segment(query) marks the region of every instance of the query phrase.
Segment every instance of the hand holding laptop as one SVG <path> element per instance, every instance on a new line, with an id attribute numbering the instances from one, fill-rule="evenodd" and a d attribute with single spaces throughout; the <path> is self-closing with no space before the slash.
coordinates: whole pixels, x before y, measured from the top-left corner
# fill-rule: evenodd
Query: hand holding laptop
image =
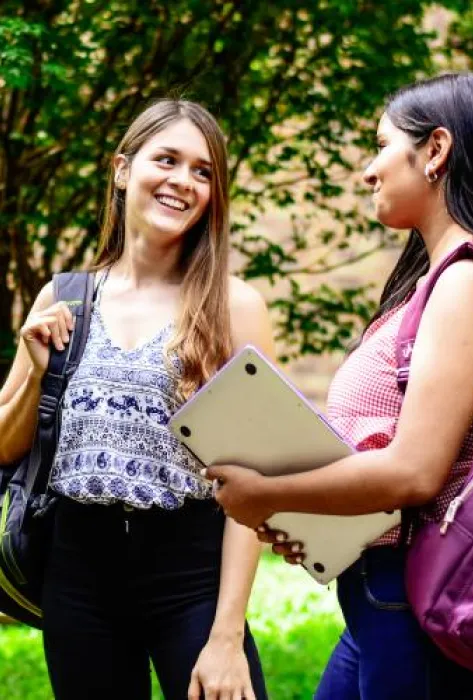
<path id="1" fill-rule="evenodd" d="M 319 583 L 328 583 L 358 558 L 367 545 L 400 522 L 400 512 L 347 516 L 320 515 L 283 512 L 272 514 L 264 503 L 264 491 L 272 482 L 270 477 L 309 471 L 344 458 L 354 451 L 329 424 L 326 418 L 295 389 L 287 378 L 253 347 L 247 346 L 234 357 L 189 401 L 171 418 L 170 427 L 176 436 L 204 466 L 220 464 L 218 475 L 229 487 L 225 496 L 226 510 L 238 520 L 254 528 L 266 520 L 271 528 L 286 532 L 290 540 L 303 543 L 306 556 L 304 567 Z M 244 465 L 245 469 L 232 466 Z"/>

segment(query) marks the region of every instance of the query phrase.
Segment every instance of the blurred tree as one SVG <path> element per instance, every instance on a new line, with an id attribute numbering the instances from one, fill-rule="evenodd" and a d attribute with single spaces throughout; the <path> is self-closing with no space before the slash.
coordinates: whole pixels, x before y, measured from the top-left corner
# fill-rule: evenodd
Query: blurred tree
<path id="1" fill-rule="evenodd" d="M 427 1 L 409 0 L 381 3 L 370 0 L 168 0 L 3 0 L 0 9 L 0 306 L 1 352 L 11 354 L 13 348 L 12 309 L 15 292 L 25 311 L 59 264 L 64 268 L 80 266 L 96 240 L 109 157 L 129 122 L 147 100 L 172 93 L 201 101 L 216 115 L 228 135 L 235 214 L 233 228 L 243 277 L 287 281 L 287 295 L 276 301 L 278 330 L 294 353 L 328 351 L 343 346 L 358 317 L 366 318 L 370 308 L 365 287 L 338 293 L 320 285 L 312 276 L 358 257 L 345 250 L 351 237 L 371 235 L 373 250 L 385 244 L 385 233 L 354 204 L 339 208 L 353 167 L 373 140 L 374 116 L 388 92 L 430 68 L 428 37 L 421 28 Z M 251 229 L 267 206 L 290 208 L 292 227 L 283 243 L 257 236 Z M 322 242 L 326 252 L 307 264 L 307 247 Z M 328 218 L 329 226 L 313 226 L 312 216 Z M 295 204 L 308 203 L 303 216 Z"/>

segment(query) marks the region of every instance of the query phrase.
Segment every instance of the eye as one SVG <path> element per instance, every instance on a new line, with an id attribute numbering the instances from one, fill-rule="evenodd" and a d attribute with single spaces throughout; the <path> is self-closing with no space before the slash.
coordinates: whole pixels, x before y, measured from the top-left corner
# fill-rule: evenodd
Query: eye
<path id="1" fill-rule="evenodd" d="M 212 173 L 210 169 L 206 167 L 197 167 L 195 170 L 197 177 L 207 180 L 211 180 L 212 176 Z"/>
<path id="2" fill-rule="evenodd" d="M 170 155 L 166 155 L 162 154 L 164 155 L 157 156 L 155 160 L 161 165 L 166 165 L 170 166 L 175 164 L 176 161 L 174 157 Z"/>

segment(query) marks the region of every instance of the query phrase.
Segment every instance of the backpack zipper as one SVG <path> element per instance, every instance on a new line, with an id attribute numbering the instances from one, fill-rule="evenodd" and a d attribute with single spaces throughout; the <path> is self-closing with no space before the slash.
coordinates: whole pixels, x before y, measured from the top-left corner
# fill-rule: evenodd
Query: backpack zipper
<path id="1" fill-rule="evenodd" d="M 444 517 L 440 527 L 440 534 L 445 535 L 450 525 L 455 519 L 458 510 L 473 490 L 473 478 L 461 494 L 453 499 L 450 503 Z"/>

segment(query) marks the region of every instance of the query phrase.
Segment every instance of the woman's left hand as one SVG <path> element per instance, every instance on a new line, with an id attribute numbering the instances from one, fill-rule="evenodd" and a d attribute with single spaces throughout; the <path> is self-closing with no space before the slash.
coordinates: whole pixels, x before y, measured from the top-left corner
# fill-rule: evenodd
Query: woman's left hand
<path id="1" fill-rule="evenodd" d="M 203 475 L 214 482 L 214 497 L 223 508 L 225 514 L 237 522 L 250 528 L 255 529 L 269 518 L 273 513 L 266 504 L 264 499 L 266 477 L 252 469 L 233 465 L 213 465 L 201 471 Z"/>
<path id="2" fill-rule="evenodd" d="M 286 562 L 293 565 L 298 565 L 302 563 L 306 557 L 304 550 L 304 546 L 302 542 L 293 540 L 288 540 L 288 534 L 280 530 L 276 530 L 263 523 L 256 530 L 257 537 L 262 543 L 271 544 L 273 552 L 277 555 L 283 556 Z"/>
<path id="3" fill-rule="evenodd" d="M 241 638 L 224 640 L 211 637 L 201 652 L 191 674 L 191 679 L 188 692 L 188 700 L 199 700 L 203 697 L 207 700 L 256 700 L 252 687 L 247 659 L 244 652 Z"/>

